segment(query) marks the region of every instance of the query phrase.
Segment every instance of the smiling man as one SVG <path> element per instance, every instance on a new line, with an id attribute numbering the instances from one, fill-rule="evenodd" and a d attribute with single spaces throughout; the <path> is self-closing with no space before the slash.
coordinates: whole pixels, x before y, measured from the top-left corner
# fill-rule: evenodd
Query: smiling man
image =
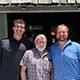
<path id="1" fill-rule="evenodd" d="M 0 45 L 0 53 L 1 57 L 0 55 L 1 60 L 0 69 L 0 80 L 19 80 L 19 67 L 20 69 L 19 64 L 21 57 L 26 49 L 26 45 L 24 43 L 23 36 L 25 31 L 25 27 L 26 25 L 23 19 L 16 19 L 15 21 L 14 19 L 12 30 L 13 28 L 13 36 L 9 39 L 2 39 Z"/>
<path id="2" fill-rule="evenodd" d="M 54 80 L 80 80 L 80 44 L 72 41 L 69 39 L 69 29 L 66 25 L 62 24 L 60 25 L 58 25 L 56 29 L 56 40 L 52 45 L 50 48 L 52 60 L 54 67 L 53 65 L 54 69 Z"/>
<path id="3" fill-rule="evenodd" d="M 53 76 L 52 78 L 53 74 L 53 71 L 50 56 L 49 58 L 49 53 L 47 49 L 46 50 L 47 41 L 46 36 L 42 34 L 40 34 L 36 36 L 35 41 L 35 47 L 37 47 L 30 50 L 27 50 L 22 58 L 20 63 L 21 67 L 21 80 L 53 80 Z M 27 70 L 27 74 L 26 72 Z"/>

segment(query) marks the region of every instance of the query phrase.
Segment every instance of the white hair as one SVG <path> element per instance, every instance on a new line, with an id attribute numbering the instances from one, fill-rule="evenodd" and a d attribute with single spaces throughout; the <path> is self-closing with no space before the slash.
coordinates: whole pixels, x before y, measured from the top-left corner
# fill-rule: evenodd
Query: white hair
<path id="1" fill-rule="evenodd" d="M 38 40 L 41 38 L 43 38 L 44 42 L 47 42 L 47 39 L 45 35 L 44 34 L 41 34 L 37 35 L 35 39 L 35 44 L 37 41 Z"/>

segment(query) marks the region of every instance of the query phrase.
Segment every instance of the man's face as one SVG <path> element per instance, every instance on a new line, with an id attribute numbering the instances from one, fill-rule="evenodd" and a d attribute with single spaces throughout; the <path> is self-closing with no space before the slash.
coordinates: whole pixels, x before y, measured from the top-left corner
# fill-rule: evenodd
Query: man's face
<path id="1" fill-rule="evenodd" d="M 64 25 L 60 25 L 60 27 L 59 25 L 56 33 L 56 37 L 58 41 L 66 41 L 68 38 L 68 28 Z"/>
<path id="2" fill-rule="evenodd" d="M 14 27 L 13 28 L 14 34 L 23 35 L 23 34 L 25 31 L 25 24 L 16 23 Z"/>
<path id="3" fill-rule="evenodd" d="M 40 51 L 44 51 L 46 47 L 47 42 L 44 37 L 40 36 L 39 36 L 35 42 L 35 44 L 36 48 Z"/>

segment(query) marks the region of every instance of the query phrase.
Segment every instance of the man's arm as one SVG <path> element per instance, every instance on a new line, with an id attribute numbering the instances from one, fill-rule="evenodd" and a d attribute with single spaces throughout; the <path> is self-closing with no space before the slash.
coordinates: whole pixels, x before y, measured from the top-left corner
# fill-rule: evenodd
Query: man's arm
<path id="1" fill-rule="evenodd" d="M 52 75 L 54 75 L 54 71 L 53 68 L 51 68 L 50 73 L 50 80 L 54 80 L 54 76 Z"/>
<path id="2" fill-rule="evenodd" d="M 0 39 L 0 65 L 2 61 L 2 41 Z"/>
<path id="3" fill-rule="evenodd" d="M 27 78 L 26 75 L 27 77 L 26 70 L 27 69 L 25 65 L 22 65 L 21 68 L 21 80 L 27 80 Z"/>

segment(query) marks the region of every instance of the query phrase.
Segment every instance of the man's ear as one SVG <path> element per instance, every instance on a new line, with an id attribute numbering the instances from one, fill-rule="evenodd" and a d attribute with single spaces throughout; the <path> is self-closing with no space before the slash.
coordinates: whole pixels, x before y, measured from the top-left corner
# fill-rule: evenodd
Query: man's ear
<path id="1" fill-rule="evenodd" d="M 13 25 L 12 30 L 14 30 L 14 26 Z"/>
<path id="2" fill-rule="evenodd" d="M 26 32 L 26 29 L 24 29 L 24 32 Z"/>

